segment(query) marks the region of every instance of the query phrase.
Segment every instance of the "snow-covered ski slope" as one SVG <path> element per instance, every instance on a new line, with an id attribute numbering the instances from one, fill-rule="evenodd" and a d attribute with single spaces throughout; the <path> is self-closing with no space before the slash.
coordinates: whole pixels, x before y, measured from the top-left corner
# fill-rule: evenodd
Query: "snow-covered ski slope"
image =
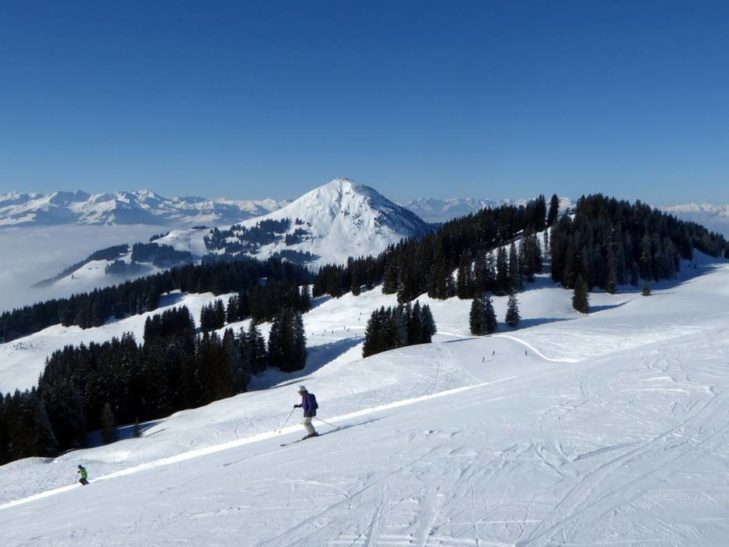
<path id="1" fill-rule="evenodd" d="M 52 461 L 24 460 L 0 468 L 0 524 L 4 545 L 521 545 L 726 545 L 729 531 L 729 264 L 708 262 L 684 270 L 687 278 L 654 289 L 654 294 L 592 295 L 593 314 L 581 318 L 569 310 L 570 293 L 544 282 L 519 296 L 526 328 L 481 338 L 466 338 L 468 302 L 433 302 L 440 333 L 434 344 L 406 348 L 359 360 L 360 312 L 387 299 L 376 291 L 322 302 L 306 317 L 311 350 L 308 368 L 296 377 L 271 374 L 257 379 L 259 387 L 270 386 L 151 424 L 142 437 L 65 455 Z M 318 396 L 321 418 L 341 429 L 317 422 L 321 437 L 280 448 L 303 433 L 294 420 L 284 425 L 301 382 Z M 87 487 L 73 485 L 76 464 L 85 463 L 93 483 Z M 503 301 L 496 308 L 503 318 Z"/>

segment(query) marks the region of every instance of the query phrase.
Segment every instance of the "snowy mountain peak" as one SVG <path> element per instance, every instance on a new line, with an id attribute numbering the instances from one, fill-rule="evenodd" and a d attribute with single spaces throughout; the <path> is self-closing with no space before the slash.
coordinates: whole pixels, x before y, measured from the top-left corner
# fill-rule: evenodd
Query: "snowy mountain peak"
<path id="1" fill-rule="evenodd" d="M 414 217 L 401 207 L 395 204 L 370 187 L 356 183 L 348 178 L 336 178 L 328 183 L 312 190 L 278 212 L 282 214 L 288 214 L 294 210 L 302 210 L 308 207 L 315 207 L 320 211 L 335 215 L 342 213 L 349 213 L 371 211 L 376 215 L 375 211 L 390 210 L 409 217 Z"/>
<path id="2" fill-rule="evenodd" d="M 210 253 L 232 255 L 243 254 L 262 259 L 278 256 L 316 268 L 327 263 L 346 263 L 349 257 L 378 255 L 390 245 L 408 237 L 419 237 L 431 228 L 414 213 L 390 201 L 374 189 L 343 178 L 337 178 L 308 192 L 293 202 L 271 213 L 248 220 L 224 230 L 213 230 L 205 238 L 204 246 Z M 199 255 L 193 242 L 180 243 L 188 234 L 174 232 L 159 240 L 159 244 L 168 244 L 179 250 L 191 250 L 194 255 Z"/>

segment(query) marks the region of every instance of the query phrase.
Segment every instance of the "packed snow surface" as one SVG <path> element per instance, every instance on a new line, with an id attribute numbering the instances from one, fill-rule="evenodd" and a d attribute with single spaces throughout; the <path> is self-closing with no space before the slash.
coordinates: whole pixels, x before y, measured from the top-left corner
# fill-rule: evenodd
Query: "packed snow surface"
<path id="1" fill-rule="evenodd" d="M 0 468 L 0 522 L 4 545 L 404 545 L 455 546 L 514 545 L 726 545 L 729 528 L 729 265 L 704 259 L 675 282 L 654 286 L 650 298 L 635 292 L 590 295 L 594 313 L 582 317 L 570 309 L 571 294 L 542 279 L 519 296 L 525 327 L 481 338 L 467 337 L 468 301 L 431 302 L 439 331 L 433 344 L 408 347 L 360 360 L 362 330 L 368 310 L 394 300 L 375 289 L 355 298 L 320 299 L 305 319 L 310 351 L 306 370 L 289 376 L 271 371 L 256 380 L 256 390 L 145 425 L 144 437 L 66 454 L 54 460 L 26 459 Z M 320 405 L 319 438 L 288 444 L 302 436 L 299 411 L 287 422 L 300 383 L 316 394 Z M 75 468 L 81 462 L 89 469 L 91 484 L 85 488 L 74 483 Z M 503 318 L 503 299 L 497 300 L 497 313 Z"/>

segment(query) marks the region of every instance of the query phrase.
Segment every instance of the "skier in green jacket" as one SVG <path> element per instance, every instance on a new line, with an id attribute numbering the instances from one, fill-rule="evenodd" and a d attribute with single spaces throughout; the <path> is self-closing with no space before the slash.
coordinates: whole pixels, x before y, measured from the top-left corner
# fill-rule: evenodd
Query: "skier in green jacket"
<path id="1" fill-rule="evenodd" d="M 87 479 L 88 478 L 88 474 L 86 468 L 82 465 L 78 464 L 78 470 L 77 472 L 80 476 L 79 482 L 83 485 L 88 485 L 89 483 Z"/>

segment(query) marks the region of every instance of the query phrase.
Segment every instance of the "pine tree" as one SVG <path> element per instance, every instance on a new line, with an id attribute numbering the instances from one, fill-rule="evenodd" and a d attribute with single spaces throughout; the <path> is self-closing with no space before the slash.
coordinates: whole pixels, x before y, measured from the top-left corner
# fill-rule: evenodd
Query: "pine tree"
<path id="1" fill-rule="evenodd" d="M 247 370 L 241 357 L 241 353 L 239 349 L 240 342 L 236 339 L 232 329 L 229 328 L 224 331 L 222 342 L 224 355 L 230 366 L 232 377 L 233 387 L 232 392 L 235 394 L 245 392 L 247 388 Z"/>
<path id="2" fill-rule="evenodd" d="M 239 304 L 240 300 L 238 295 L 233 295 L 228 301 L 226 309 L 226 322 L 231 323 L 235 322 L 241 319 L 239 312 Z"/>
<path id="3" fill-rule="evenodd" d="M 224 304 L 221 299 L 217 299 L 214 303 L 214 316 L 215 320 L 214 327 L 215 329 L 219 329 L 225 326 L 226 313 Z"/>
<path id="4" fill-rule="evenodd" d="M 255 322 L 251 320 L 246 338 L 250 346 L 252 371 L 256 373 L 262 372 L 268 365 L 268 358 L 265 341 Z"/>
<path id="5" fill-rule="evenodd" d="M 407 338 L 401 341 L 401 345 L 410 345 L 419 344 L 424 342 L 423 331 L 423 326 L 421 310 L 419 301 L 416 301 L 412 308 L 411 313 L 406 316 L 406 322 Z"/>
<path id="6" fill-rule="evenodd" d="M 643 287 L 641 291 L 642 296 L 650 296 L 651 294 L 651 289 L 648 280 L 645 280 L 644 283 Z"/>
<path id="7" fill-rule="evenodd" d="M 472 259 L 470 254 L 468 251 L 464 251 L 460 257 L 457 273 L 456 290 L 458 298 L 465 299 L 472 297 L 473 289 L 472 266 Z"/>
<path id="8" fill-rule="evenodd" d="M 386 263 L 383 279 L 383 289 L 382 287 L 383 294 L 392 294 L 398 292 L 398 269 L 396 261 L 392 256 Z"/>
<path id="9" fill-rule="evenodd" d="M 608 250 L 607 265 L 606 281 L 605 288 L 606 292 L 610 294 L 615 294 L 617 291 L 617 269 L 615 256 L 611 246 Z"/>
<path id="10" fill-rule="evenodd" d="M 559 197 L 554 193 L 550 200 L 550 204 L 547 216 L 547 226 L 551 226 L 554 225 L 557 219 L 559 210 Z"/>
<path id="11" fill-rule="evenodd" d="M 366 327 L 363 346 L 363 358 L 380 352 L 380 342 L 378 338 L 379 333 L 382 327 L 384 308 L 380 310 L 376 310 L 371 314 Z"/>
<path id="12" fill-rule="evenodd" d="M 285 307 L 275 316 L 269 337 L 268 352 L 271 365 L 278 367 L 282 370 L 288 372 L 303 369 L 306 362 L 306 341 L 301 314 Z"/>
<path id="13" fill-rule="evenodd" d="M 470 310 L 469 317 L 469 323 L 471 334 L 479 336 L 486 334 L 485 300 L 483 294 L 473 299 Z"/>
<path id="14" fill-rule="evenodd" d="M 497 331 L 498 324 L 495 311 L 493 307 L 492 298 L 487 294 L 484 299 L 484 308 L 485 326 L 485 330 L 486 334 L 490 334 Z"/>
<path id="15" fill-rule="evenodd" d="M 425 304 L 421 309 L 422 334 L 421 337 L 422 343 L 432 343 L 432 336 L 438 331 L 429 305 Z"/>
<path id="16" fill-rule="evenodd" d="M 505 319 L 506 324 L 513 328 L 515 328 L 520 324 L 521 318 L 519 313 L 518 302 L 516 295 L 512 293 L 509 296 L 507 305 L 507 309 Z"/>
<path id="17" fill-rule="evenodd" d="M 516 244 L 512 243 L 509 249 L 508 282 L 508 291 L 516 291 L 522 289 L 521 274 L 518 255 L 516 248 Z"/>
<path id="18" fill-rule="evenodd" d="M 588 289 L 586 284 L 581 276 L 578 276 L 575 282 L 572 301 L 573 307 L 576 310 L 581 313 L 589 313 Z"/>
<path id="19" fill-rule="evenodd" d="M 428 294 L 431 298 L 442 299 L 448 299 L 451 295 L 451 290 L 452 281 L 450 273 L 442 251 L 438 248 L 434 259 L 431 265 L 428 280 Z"/>
<path id="20" fill-rule="evenodd" d="M 496 267 L 496 274 L 494 292 L 499 295 L 506 294 L 509 288 L 509 267 L 506 248 L 502 246 L 497 250 Z"/>
<path id="21" fill-rule="evenodd" d="M 311 309 L 311 294 L 308 285 L 303 285 L 300 289 L 299 298 L 299 302 L 298 311 L 305 313 Z"/>
<path id="22" fill-rule="evenodd" d="M 293 343 L 292 364 L 296 371 L 305 368 L 307 355 L 305 330 L 301 313 L 296 312 L 293 316 L 293 335 L 294 339 Z"/>
<path id="23" fill-rule="evenodd" d="M 109 444 L 115 440 L 115 417 L 108 401 L 104 405 L 102 415 L 100 420 L 101 426 L 101 436 L 104 444 Z"/>
<path id="24" fill-rule="evenodd" d="M 37 402 L 34 417 L 34 425 L 35 447 L 36 455 L 48 457 L 52 457 L 58 455 L 58 444 L 49 419 L 44 401 L 39 398 Z M 3 451 L 0 448 L 0 453 Z"/>

